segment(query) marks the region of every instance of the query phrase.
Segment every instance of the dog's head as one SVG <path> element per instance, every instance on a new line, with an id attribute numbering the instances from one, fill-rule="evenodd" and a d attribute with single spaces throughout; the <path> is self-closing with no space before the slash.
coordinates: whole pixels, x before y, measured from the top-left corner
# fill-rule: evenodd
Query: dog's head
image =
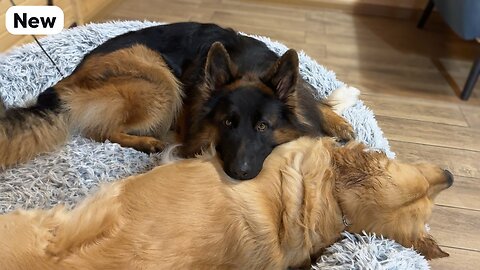
<path id="1" fill-rule="evenodd" d="M 264 160 L 271 152 L 275 146 L 299 137 L 301 129 L 295 121 L 294 107 L 296 103 L 296 86 L 299 75 L 298 66 L 298 57 L 295 51 L 289 50 L 264 74 L 238 74 L 236 66 L 230 59 L 229 55 L 221 43 L 216 42 L 211 47 L 208 54 L 205 68 L 206 88 L 203 92 L 205 101 L 200 125 L 204 126 L 203 131 L 212 134 L 212 129 L 214 132 L 216 149 L 224 164 L 224 170 L 230 177 L 241 180 L 250 179 L 258 175 L 262 168 Z M 199 128 L 200 132 L 197 136 L 202 137 L 202 128 Z"/>
<path id="2" fill-rule="evenodd" d="M 337 192 L 341 209 L 349 225 L 346 229 L 352 232 L 359 233 L 363 230 L 380 234 L 393 239 L 405 246 L 412 246 L 428 259 L 445 257 L 449 254 L 442 251 L 428 232 L 426 226 L 430 217 L 435 197 L 443 190 L 451 186 L 453 182 L 453 175 L 448 171 L 427 163 L 411 164 L 389 159 L 382 153 L 368 151 L 360 144 L 349 144 L 334 155 L 334 163 L 337 168 Z"/>

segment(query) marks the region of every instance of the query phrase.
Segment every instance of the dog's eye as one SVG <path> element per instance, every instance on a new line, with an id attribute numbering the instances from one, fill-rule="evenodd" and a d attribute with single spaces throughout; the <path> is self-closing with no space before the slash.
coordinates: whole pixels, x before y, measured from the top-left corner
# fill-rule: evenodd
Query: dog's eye
<path id="1" fill-rule="evenodd" d="M 261 132 L 265 131 L 268 127 L 268 125 L 264 122 L 259 122 L 258 124 L 257 122 L 256 129 L 257 131 Z"/>
<path id="2" fill-rule="evenodd" d="M 223 124 L 227 127 L 231 127 L 232 125 L 232 121 L 229 119 L 225 119 L 223 122 Z"/>

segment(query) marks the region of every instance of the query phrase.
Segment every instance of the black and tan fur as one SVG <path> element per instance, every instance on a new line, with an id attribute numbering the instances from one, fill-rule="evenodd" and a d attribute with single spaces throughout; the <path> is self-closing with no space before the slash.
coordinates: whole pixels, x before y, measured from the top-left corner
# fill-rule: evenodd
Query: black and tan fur
<path id="1" fill-rule="evenodd" d="M 30 159 L 39 153 L 51 150 L 62 143 L 75 131 L 98 141 L 108 140 L 146 152 L 161 151 L 166 144 L 165 135 L 172 127 L 177 133 L 177 140 L 182 144 L 181 153 L 187 157 L 199 154 L 201 150 L 213 144 L 218 146 L 222 157 L 231 155 L 233 159 L 242 160 L 238 153 L 230 154 L 234 151 L 244 153 L 262 152 L 254 165 L 247 165 L 249 171 L 235 174 L 238 170 L 233 163 L 232 175 L 236 178 L 252 178 L 258 173 L 265 158 L 275 146 L 292 140 L 302 135 L 321 136 L 336 136 L 344 140 L 353 139 L 353 132 L 349 124 L 324 102 L 314 100 L 311 86 L 300 77 L 298 67 L 298 57 L 295 51 L 289 50 L 280 58 L 261 42 L 212 24 L 179 23 L 152 27 L 128 33 L 109 40 L 88 54 L 71 74 L 39 95 L 37 104 L 28 108 L 10 108 L 0 120 L 0 169 Z M 217 99 L 241 91 L 246 92 L 239 98 L 250 100 L 254 99 L 277 104 L 267 115 L 272 134 L 255 142 L 261 151 L 253 149 L 254 135 L 242 134 L 242 138 L 250 142 L 221 141 L 227 132 L 221 130 L 222 117 L 227 117 L 226 112 L 219 109 Z M 245 148 L 232 150 L 219 145 L 245 144 Z M 229 101 L 220 102 L 238 102 L 228 96 Z M 252 120 L 252 126 L 260 120 Z M 243 160 L 249 159 L 245 154 Z"/>
<path id="2" fill-rule="evenodd" d="M 137 45 L 130 48 L 119 50 L 108 54 L 86 59 L 73 75 L 64 79 L 40 95 L 35 107 L 7 110 L 4 118 L 0 120 L 3 137 L 0 144 L 0 155 L 1 165 L 6 166 L 29 159 L 40 152 L 47 151 L 64 142 L 73 131 L 78 131 L 87 136 L 99 141 L 108 140 L 146 152 L 152 152 L 162 149 L 164 145 L 154 137 L 161 137 L 167 133 L 171 124 L 181 108 L 182 100 L 182 91 L 180 85 L 159 54 L 141 45 Z M 134 133 L 140 135 L 128 135 Z"/>

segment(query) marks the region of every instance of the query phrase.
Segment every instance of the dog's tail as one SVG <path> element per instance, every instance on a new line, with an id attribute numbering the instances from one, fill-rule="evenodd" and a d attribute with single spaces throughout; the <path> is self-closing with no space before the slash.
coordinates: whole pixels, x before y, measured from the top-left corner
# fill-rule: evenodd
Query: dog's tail
<path id="1" fill-rule="evenodd" d="M 345 110 L 350 107 L 354 105 L 358 100 L 359 94 L 360 96 L 360 91 L 356 88 L 345 85 L 333 91 L 327 99 L 327 102 L 338 115 L 342 115 Z"/>
<path id="2" fill-rule="evenodd" d="M 5 110 L 5 105 L 1 101 L 0 110 L 0 170 L 12 165 L 28 160 L 40 153 L 52 150 L 57 146 L 62 144 L 67 138 L 69 134 L 69 129 L 67 113 L 63 108 L 59 98 L 53 87 L 51 87 L 39 95 L 36 105 L 25 108 L 12 108 Z"/>

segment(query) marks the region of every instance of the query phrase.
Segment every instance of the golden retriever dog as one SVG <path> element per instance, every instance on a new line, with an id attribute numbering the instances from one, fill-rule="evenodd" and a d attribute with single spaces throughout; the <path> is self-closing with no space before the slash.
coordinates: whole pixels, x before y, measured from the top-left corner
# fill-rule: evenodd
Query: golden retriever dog
<path id="1" fill-rule="evenodd" d="M 321 254 L 323 249 L 338 240 L 342 231 L 358 233 L 363 230 L 380 234 L 395 240 L 405 246 L 414 248 L 429 259 L 447 256 L 439 247 L 425 229 L 431 213 L 435 196 L 453 183 L 451 173 L 431 164 L 408 164 L 389 159 L 382 153 L 367 150 L 364 145 L 354 142 L 339 147 L 332 139 L 301 138 L 276 148 L 268 157 L 260 174 L 251 181 L 234 181 L 225 174 L 217 157 L 206 155 L 197 159 L 182 160 L 160 166 L 146 173 L 105 185 L 95 194 L 70 211 L 60 206 L 49 210 L 20 210 L 0 216 L 0 267 L 7 270 L 32 269 L 58 270 L 73 269 L 278 269 L 309 266 L 312 258 Z"/>

